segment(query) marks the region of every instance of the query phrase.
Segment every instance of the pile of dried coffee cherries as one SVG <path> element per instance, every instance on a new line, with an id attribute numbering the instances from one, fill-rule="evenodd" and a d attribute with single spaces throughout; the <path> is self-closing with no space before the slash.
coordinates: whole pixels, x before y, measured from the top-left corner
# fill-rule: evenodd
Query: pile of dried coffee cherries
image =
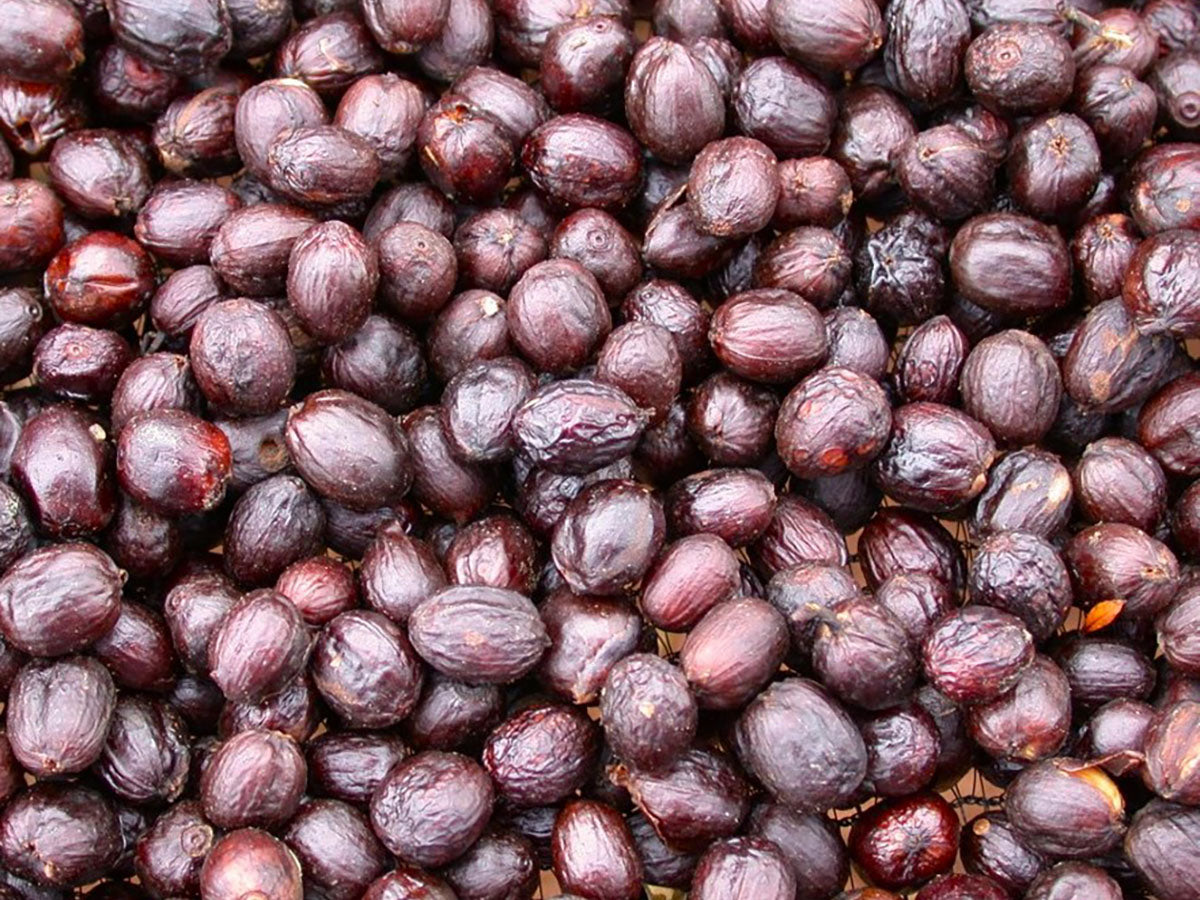
<path id="1" fill-rule="evenodd" d="M 1200 262 L 1200 4 L 1191 0 L 469 0 L 0 0 L 0 697 L 0 900 L 508 900 L 560 896 L 588 900 L 1095 900 L 1200 898 L 1200 488 Z"/>

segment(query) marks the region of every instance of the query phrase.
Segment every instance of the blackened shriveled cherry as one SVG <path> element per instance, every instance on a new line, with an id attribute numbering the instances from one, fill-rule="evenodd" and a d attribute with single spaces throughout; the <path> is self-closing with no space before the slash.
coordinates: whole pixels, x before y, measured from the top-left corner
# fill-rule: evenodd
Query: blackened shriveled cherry
<path id="1" fill-rule="evenodd" d="M 1148 699 L 1154 689 L 1156 678 L 1155 670 L 1144 654 L 1127 642 L 1113 638 L 1075 635 L 1067 638 L 1051 648 L 1052 656 L 1066 674 L 1071 684 L 1072 702 L 1078 709 L 1093 710 L 1112 700 L 1120 698 Z"/>
<path id="2" fill-rule="evenodd" d="M 418 653 L 434 668 L 448 676 L 478 683 L 509 683 L 527 673 L 538 663 L 550 642 L 537 610 L 527 598 L 512 591 L 485 586 L 450 586 L 434 594 L 418 606 L 409 619 L 409 636 Z M 469 644 L 465 637 L 472 634 Z"/>
<path id="3" fill-rule="evenodd" d="M 739 759 L 777 800 L 800 811 L 816 812 L 842 805 L 854 795 L 866 774 L 868 765 L 867 751 L 859 731 L 843 708 L 816 683 L 805 679 L 789 678 L 771 685 L 747 705 L 736 724 L 735 743 Z"/>
<path id="4" fill-rule="evenodd" d="M 551 260 L 531 267 L 514 286 L 510 294 L 507 309 L 510 337 L 524 356 L 541 370 L 563 373 L 579 368 L 591 355 L 611 329 L 611 315 L 599 284 L 586 268 L 571 260 Z"/>
<path id="5" fill-rule="evenodd" d="M 383 613 L 399 623 L 406 622 L 413 609 L 428 596 L 447 584 L 446 576 L 429 546 L 419 539 L 406 534 L 403 528 L 392 524 L 387 524 L 380 528 L 363 555 L 359 574 L 366 605 Z"/>
<path id="6" fill-rule="evenodd" d="M 457 255 L 458 276 L 464 285 L 489 291 L 507 293 L 516 281 L 531 267 L 545 259 L 548 253 L 547 237 L 513 211 L 505 209 L 487 209 L 467 218 L 455 232 L 453 249 Z M 504 308 L 502 302 L 499 308 L 502 313 Z"/>
<path id="7" fill-rule="evenodd" d="M 626 72 L 634 52 L 633 35 L 617 17 L 592 15 L 565 22 L 551 30 L 546 39 L 540 62 L 541 88 L 551 106 L 563 113 L 586 111 L 602 112 L 613 105 L 620 94 Z"/>
<path id="8" fill-rule="evenodd" d="M 648 265 L 666 273 L 683 278 L 699 278 L 710 275 L 730 260 L 735 248 L 732 241 L 703 233 L 699 230 L 688 206 L 684 204 L 672 206 L 666 202 L 647 225 L 643 243 L 643 256 Z"/>
<path id="9" fill-rule="evenodd" d="M 1066 548 L 1065 558 L 1071 570 L 1080 600 L 1088 605 L 1107 600 L 1121 600 L 1124 604 L 1121 614 L 1133 617 L 1153 616 L 1166 607 L 1178 586 L 1179 568 L 1175 556 L 1164 544 L 1134 526 L 1119 523 L 1103 523 L 1087 529 L 1074 536 Z"/>
<path id="10" fill-rule="evenodd" d="M 0 270 L 8 272 L 39 267 L 49 260 L 64 242 L 62 205 L 52 190 L 39 182 L 29 179 L 17 179 L 0 184 L 0 225 L 6 237 L 5 245 L 0 254 Z"/>
<path id="11" fill-rule="evenodd" d="M 239 97 L 235 117 L 235 137 L 238 154 L 248 170 L 264 178 L 267 173 L 267 154 L 274 141 L 285 132 L 298 127 L 321 125 L 327 123 L 328 115 L 317 93 L 302 80 L 292 78 L 288 79 L 269 79 L 253 86 Z"/>
<path id="12" fill-rule="evenodd" d="M 280 732 L 298 743 L 307 741 L 316 729 L 323 711 L 319 706 L 319 696 L 307 677 L 302 676 L 278 694 L 261 703 L 227 703 L 222 710 L 218 724 L 218 735 L 225 739 L 245 731 L 256 730 L 266 730 Z"/>
<path id="13" fill-rule="evenodd" d="M 691 745 L 697 726 L 697 705 L 683 673 L 670 663 L 650 654 L 634 654 L 616 663 L 609 672 L 600 699 L 601 718 L 607 738 L 617 756 L 635 769 L 654 771 L 670 765 L 682 756 Z"/>
<path id="14" fill-rule="evenodd" d="M 1076 112 L 1090 128 L 1106 159 L 1126 159 L 1139 151 L 1153 130 L 1158 104 L 1152 88 L 1141 81 L 1125 67 L 1104 64 L 1094 66 L 1080 72 L 1076 82 L 1073 103 Z"/>
<path id="15" fill-rule="evenodd" d="M 472 67 L 487 60 L 491 54 L 494 38 L 493 20 L 490 6 L 480 0 L 451 0 L 445 24 L 437 36 L 422 46 L 417 55 L 417 60 L 423 72 L 436 80 L 451 81 Z"/>
<path id="16" fill-rule="evenodd" d="M 7 735 L 12 754 L 24 769 L 37 778 L 54 778 L 81 772 L 101 757 L 117 700 L 114 684 L 106 669 L 95 660 L 85 657 L 70 657 L 59 661 L 34 661 L 23 667 L 13 680 L 7 705 Z M 51 728 L 44 727 L 48 717 L 61 717 L 59 724 Z"/>
<path id="17" fill-rule="evenodd" d="M 1091 130 L 1083 120 L 1071 114 L 1058 113 L 1040 117 L 1027 124 L 1014 135 L 1008 162 L 1009 184 L 1013 197 L 1020 206 L 1034 215 L 1046 219 L 1061 219 L 1079 209 L 1090 196 L 1099 177 L 1101 164 L 1099 147 Z"/>
<path id="18" fill-rule="evenodd" d="M 675 282 L 659 279 L 651 279 L 634 288 L 625 298 L 621 310 L 627 321 L 644 321 L 661 326 L 672 334 L 681 358 L 685 383 L 694 381 L 708 369 L 711 357 L 708 342 L 709 314 L 683 286 Z"/>
<path id="19" fill-rule="evenodd" d="M 1195 334 L 1200 325 L 1197 320 L 1200 313 L 1194 301 L 1194 287 L 1200 280 L 1200 238 L 1193 230 L 1179 229 L 1158 232 L 1141 243 L 1131 259 L 1122 292 L 1124 303 L 1141 331 L 1151 333 L 1167 332 L 1176 337 L 1185 338 Z M 1172 277 L 1161 277 L 1169 272 Z"/>
<path id="20" fill-rule="evenodd" d="M 932 627 L 954 605 L 950 588 L 931 574 L 919 571 L 909 572 L 901 571 L 894 573 L 877 586 L 874 599 L 898 620 L 908 635 L 913 646 L 918 649 Z"/>
<path id="21" fill-rule="evenodd" d="M 351 611 L 342 614 L 327 624 L 316 642 L 311 666 L 315 684 L 327 703 L 342 721 L 353 727 L 381 728 L 394 724 L 407 716 L 417 702 L 423 678 L 421 665 L 403 632 L 382 614 L 370 611 Z"/>
<path id="22" fill-rule="evenodd" d="M 610 778 L 617 784 L 627 789 L 638 809 L 663 841 L 686 852 L 698 852 L 714 839 L 731 836 L 739 830 L 750 809 L 750 785 L 729 758 L 714 751 L 693 748 L 668 768 L 656 773 L 617 765 L 610 773 Z"/>
<path id="23" fill-rule="evenodd" d="M 84 109 L 80 97 L 72 92 L 68 83 L 49 84 L 21 81 L 5 76 L 0 81 L 0 129 L 8 144 L 30 157 L 42 157 L 57 139 L 85 124 Z"/>
<path id="24" fill-rule="evenodd" d="M 989 607 L 972 605 L 949 614 L 937 623 L 925 640 L 922 652 L 926 676 L 937 689 L 955 702 L 982 702 L 993 699 L 1016 684 L 1022 672 L 1034 659 L 1034 650 L 1032 638 L 1019 619 L 1008 613 Z"/>
<path id="25" fill-rule="evenodd" d="M 1075 63 L 1070 44 L 1049 25 L 1021 22 L 994 24 L 972 41 L 966 52 L 964 66 L 966 80 L 974 96 L 985 106 L 1003 115 L 1036 114 L 1061 106 L 1070 95 L 1075 74 Z"/>
<path id="26" fill-rule="evenodd" d="M 364 815 L 346 803 L 336 800 L 320 799 L 307 802 L 300 809 L 283 834 L 284 839 L 299 859 L 307 884 L 320 887 L 332 900 L 348 900 L 358 896 L 385 867 L 385 854 Z"/>
<path id="27" fill-rule="evenodd" d="M 395 314 L 406 320 L 417 321 L 431 318 L 445 305 L 453 292 L 457 271 L 453 247 L 445 237 L 415 222 L 398 222 L 382 232 L 375 241 L 379 257 L 379 296 Z"/>
<path id="28" fill-rule="evenodd" d="M 945 124 L 920 132 L 900 146 L 894 161 L 899 184 L 912 201 L 930 214 L 947 221 L 962 219 L 983 210 L 991 196 L 994 166 L 986 148 L 962 129 L 952 124 Z"/>
<path id="29" fill-rule="evenodd" d="M 644 429 L 648 416 L 623 392 L 611 386 L 580 379 L 566 379 L 539 388 L 517 412 L 513 420 L 513 432 L 517 448 L 525 454 L 537 465 L 562 474 L 587 474 L 630 454 Z"/>
<path id="30" fill-rule="evenodd" d="M 205 858 L 199 876 L 200 889 L 203 895 L 214 900 L 236 900 L 248 891 L 283 900 L 299 900 L 303 896 L 302 871 L 298 859 L 285 844 L 264 831 L 254 828 L 238 829 L 219 839 Z"/>
<path id="31" fill-rule="evenodd" d="M 210 511 L 223 500 L 233 461 L 228 440 L 217 427 L 183 410 L 159 409 L 135 415 L 122 430 L 117 443 L 117 476 L 123 489 L 139 502 L 164 515 L 182 515 Z"/>
<path id="32" fill-rule="evenodd" d="M 66 888 L 95 881 L 107 872 L 121 852 L 121 836 L 116 814 L 110 802 L 100 793 L 90 788 L 69 782 L 60 784 L 42 783 L 27 789 L 9 802 L 0 818 L 0 855 L 7 869 L 16 876 L 33 880 L 50 888 Z"/>
<path id="33" fill-rule="evenodd" d="M 447 384 L 441 401 L 443 426 L 452 450 L 461 460 L 471 463 L 485 463 L 503 461 L 513 453 L 512 421 L 517 410 L 537 386 L 532 373 L 519 359 L 504 357 L 495 360 L 484 360 L 469 364 Z"/>
<path id="34" fill-rule="evenodd" d="M 407 327 L 386 316 L 370 314 L 358 329 L 343 341 L 326 349 L 322 361 L 322 373 L 329 384 L 355 393 L 381 406 L 389 412 L 395 414 L 406 412 L 418 401 L 426 379 L 426 363 L 415 334 Z"/>
<path id="35" fill-rule="evenodd" d="M 251 300 L 240 299 L 214 303 L 201 313 L 192 332 L 190 352 L 193 373 L 207 400 L 221 410 L 232 415 L 257 415 L 273 411 L 284 401 L 291 390 L 296 368 L 295 355 L 283 320 L 272 309 Z"/>
<path id="36" fill-rule="evenodd" d="M 818 620 L 812 646 L 812 661 L 814 669 L 824 685 L 842 700 L 866 709 L 877 710 L 896 705 L 905 699 L 914 687 L 917 674 L 917 662 L 905 627 L 885 608 L 871 600 L 856 598 L 839 603 L 827 612 L 815 613 Z"/>
<path id="37" fill-rule="evenodd" d="M 204 89 L 193 95 L 186 95 L 172 102 L 156 121 L 153 132 L 153 142 L 164 167 L 174 174 L 192 177 L 226 175 L 238 169 L 239 165 L 234 133 L 238 91 L 233 85 L 219 85 Z"/>
<path id="38" fill-rule="evenodd" d="M 1006 813 L 1018 836 L 1035 851 L 1062 858 L 1086 858 L 1105 853 L 1118 845 L 1125 831 L 1125 805 L 1120 790 L 1107 774 L 1078 760 L 1064 757 L 1042 761 L 1026 768 L 1015 778 L 1006 793 Z"/>
<path id="39" fill-rule="evenodd" d="M 504 703 L 501 689 L 495 685 L 468 684 L 434 673 L 425 680 L 420 698 L 404 726 L 406 737 L 419 749 L 453 750 L 463 746 L 476 746 L 487 732 L 500 723 L 504 713 Z"/>
<path id="40" fill-rule="evenodd" d="M 880 197 L 893 183 L 891 161 L 904 143 L 916 134 L 917 129 L 912 115 L 899 99 L 887 89 L 874 85 L 860 85 L 846 92 L 832 138 L 830 154 L 848 173 L 856 195 L 869 202 Z"/>
<path id="41" fill-rule="evenodd" d="M 159 409 L 177 409 L 193 412 L 198 408 L 200 394 L 191 373 L 187 358 L 174 353 L 151 353 L 135 360 L 124 370 L 113 392 L 110 418 L 114 431 L 118 432 L 138 413 Z"/>
<path id="42" fill-rule="evenodd" d="M 303 23 L 276 48 L 273 71 L 279 77 L 303 81 L 318 93 L 327 96 L 337 96 L 362 76 L 383 71 L 386 66 L 385 56 L 355 9 L 343 9 L 316 16 Z"/>
<path id="43" fill-rule="evenodd" d="M 269 827 L 281 825 L 292 817 L 298 808 L 305 785 L 306 767 L 304 758 L 294 740 L 276 732 L 251 730 L 237 734 L 218 746 L 205 766 L 200 784 L 200 795 L 205 817 L 215 825 L 225 828 L 233 828 L 257 825 Z"/>
<path id="44" fill-rule="evenodd" d="M 371 800 L 371 823 L 377 835 L 388 849 L 402 859 L 421 865 L 441 865 L 452 861 L 466 851 L 482 833 L 492 812 L 493 788 L 485 770 L 466 756 L 438 751 L 426 751 L 410 758 L 390 771 L 378 787 Z"/>
<path id="45" fill-rule="evenodd" d="M 789 228 L 804 225 L 813 225 L 828 228 L 836 226 L 848 213 L 853 201 L 853 191 L 845 171 L 834 160 L 822 156 L 782 160 L 777 167 L 780 190 L 772 221 L 777 228 Z"/>
<path id="46" fill-rule="evenodd" d="M 569 503 L 552 536 L 551 551 L 556 565 L 571 588 L 583 594 L 606 595 L 616 594 L 639 581 L 648 569 L 664 538 L 665 522 L 661 504 L 646 487 L 628 481 L 603 481 L 586 488 Z"/>
<path id="47" fill-rule="evenodd" d="M 417 144 L 421 165 L 431 181 L 446 194 L 470 202 L 483 202 L 496 197 L 507 179 L 514 160 L 514 151 L 511 137 L 501 122 L 494 116 L 464 99 L 451 96 L 428 110 L 417 131 Z"/>
<path id="48" fill-rule="evenodd" d="M 625 88 L 625 111 L 633 132 L 650 151 L 668 163 L 684 162 L 722 133 L 725 115 L 724 101 L 718 84 L 702 61 L 683 45 L 664 38 L 653 38 L 637 51 L 631 62 Z"/>
<path id="49" fill-rule="evenodd" d="M 885 493 L 916 508 L 934 512 L 946 511 L 962 505 L 979 494 L 986 484 L 986 473 L 995 456 L 995 444 L 990 434 L 978 421 L 953 408 L 931 403 L 911 403 L 895 411 L 891 439 L 875 463 L 876 476 Z"/>
<path id="50" fill-rule="evenodd" d="M 807 377 L 789 393 L 780 408 L 775 431 L 780 456 L 793 474 L 803 478 L 830 476 L 867 465 L 884 448 L 891 426 L 891 409 L 884 392 L 873 379 L 845 368 L 827 367 Z"/>
<path id="51" fill-rule="evenodd" d="M 209 672 L 227 698 L 235 702 L 258 702 L 280 692 L 290 684 L 304 668 L 311 646 L 311 637 L 299 613 L 287 598 L 273 590 L 265 589 L 248 593 L 227 612 L 213 631 L 208 647 Z"/>
<path id="52" fill-rule="evenodd" d="M 539 93 L 519 78 L 488 66 L 478 66 L 470 69 L 454 82 L 450 91 L 477 107 L 486 110 L 500 122 L 515 147 L 519 147 L 529 134 L 551 115 L 545 101 Z"/>
<path id="53" fill-rule="evenodd" d="M 1196 843 L 1193 832 L 1199 819 L 1196 809 L 1160 800 L 1154 800 L 1136 814 L 1126 838 L 1125 848 L 1130 861 L 1153 890 L 1166 896 L 1185 898 L 1187 893 L 1181 887 L 1191 883 L 1195 868 Z"/>
<path id="54" fill-rule="evenodd" d="M 1200 167 L 1200 155 L 1192 144 L 1182 143 L 1160 144 L 1145 151 L 1137 158 L 1130 173 L 1130 212 L 1138 226 L 1144 233 L 1150 234 L 1169 229 L 1194 225 L 1196 220 L 1194 174 Z"/>
<path id="55" fill-rule="evenodd" d="M 959 822 L 951 806 L 939 796 L 931 793 L 920 793 L 908 797 L 877 804 L 869 809 L 851 830 L 849 844 L 852 858 L 874 884 L 897 889 L 910 888 L 951 869 L 957 854 Z"/>
<path id="56" fill-rule="evenodd" d="M 429 364 L 435 375 L 444 381 L 448 381 L 471 362 L 505 356 L 509 351 L 508 330 L 504 299 L 487 290 L 467 290 L 453 297 L 434 321 L 428 334 Z"/>
<path id="57" fill-rule="evenodd" d="M 1032 219 L 1010 213 L 989 213 L 971 218 L 956 234 L 950 248 L 950 268 L 954 285 L 967 299 L 989 310 L 1006 315 L 1035 315 L 1061 308 L 1068 301 L 1070 286 L 1070 260 L 1066 245 L 1057 230 Z"/>
<path id="58" fill-rule="evenodd" d="M 451 520 L 464 522 L 481 512 L 496 491 L 489 470 L 481 464 L 463 462 L 455 453 L 437 407 L 423 407 L 412 412 L 402 420 L 403 429 L 412 448 L 413 497 L 439 514 Z"/>

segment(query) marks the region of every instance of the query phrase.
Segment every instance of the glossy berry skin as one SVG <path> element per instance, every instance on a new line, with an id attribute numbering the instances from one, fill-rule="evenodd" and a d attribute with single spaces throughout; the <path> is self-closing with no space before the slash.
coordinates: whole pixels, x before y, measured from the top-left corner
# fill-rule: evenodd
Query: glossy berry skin
<path id="1" fill-rule="evenodd" d="M 958 851 L 958 822 L 952 808 L 938 795 L 927 793 L 876 805 L 853 827 L 850 838 L 851 856 L 875 884 L 894 889 L 910 888 L 950 869 Z"/>
<path id="2" fill-rule="evenodd" d="M 117 443 L 117 470 L 119 483 L 131 496 L 157 512 L 177 515 L 203 512 L 212 509 L 223 499 L 232 468 L 232 458 L 228 440 L 220 429 L 186 412 L 178 410 L 156 410 L 134 416 L 122 431 Z"/>

